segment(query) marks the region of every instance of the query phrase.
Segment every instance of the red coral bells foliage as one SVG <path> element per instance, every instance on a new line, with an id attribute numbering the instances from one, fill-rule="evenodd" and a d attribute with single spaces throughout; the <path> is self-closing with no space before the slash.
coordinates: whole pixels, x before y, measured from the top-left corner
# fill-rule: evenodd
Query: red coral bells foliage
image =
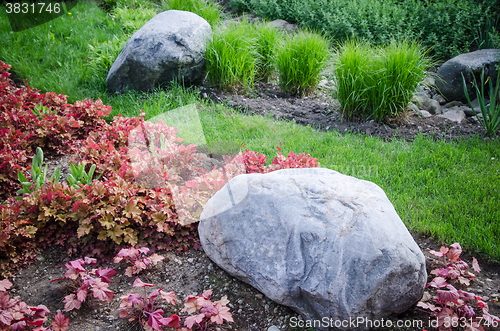
<path id="1" fill-rule="evenodd" d="M 0 224 L 1 228 L 0 239 L 0 274 L 4 276 L 11 276 L 15 270 L 21 266 L 25 265 L 36 257 L 37 250 L 35 236 L 37 229 L 31 222 L 21 217 L 11 217 L 14 215 L 20 215 L 21 211 L 19 208 L 0 204 Z"/>
<path id="2" fill-rule="evenodd" d="M 132 247 L 128 249 L 126 248 L 121 249 L 118 253 L 113 260 L 114 263 L 119 263 L 123 260 L 126 260 L 131 265 L 125 269 L 125 273 L 128 277 L 132 277 L 135 274 L 137 274 L 146 269 L 151 264 L 155 265 L 164 259 L 164 257 L 155 253 L 149 257 L 145 256 L 150 252 L 149 248 L 143 247 L 137 249 Z"/>
<path id="3" fill-rule="evenodd" d="M 500 324 L 500 318 L 490 314 L 487 303 L 483 302 L 482 298 L 464 290 L 455 288 L 459 287 L 466 288 L 474 278 L 474 274 L 468 271 L 469 266 L 466 262 L 459 260 L 462 250 L 459 243 L 455 243 L 449 248 L 442 246 L 440 251 L 429 250 L 431 254 L 443 259 L 444 268 L 432 269 L 431 274 L 437 276 L 426 286 L 436 288 L 436 295 L 432 298 L 435 303 L 425 302 L 419 302 L 416 306 L 432 311 L 431 315 L 437 319 L 438 325 L 440 331 L 450 330 L 458 325 L 465 326 L 467 330 L 485 330 L 480 324 L 491 326 L 497 328 Z M 473 258 L 472 266 L 475 272 L 481 272 L 477 259 Z M 478 318 L 479 311 L 483 316 Z M 471 304 L 476 303 L 475 307 Z"/>
<path id="4" fill-rule="evenodd" d="M 237 175 L 248 173 L 265 173 L 281 169 L 292 168 L 319 167 L 319 163 L 308 154 L 295 154 L 291 152 L 285 157 L 280 151 L 269 166 L 265 166 L 266 156 L 257 152 L 247 150 L 234 156 L 224 156 L 223 168 L 209 170 L 202 168 L 206 155 L 196 152 L 196 145 L 181 145 L 182 139 L 176 136 L 177 128 L 169 127 L 160 121 L 155 124 L 145 121 L 143 116 L 130 118 L 116 117 L 108 124 L 102 118 L 110 114 L 110 107 L 103 105 L 101 101 L 83 100 L 68 105 L 66 97 L 52 92 L 43 94 L 27 86 L 15 88 L 9 78 L 8 65 L 0 63 L 0 198 L 11 196 L 20 188 L 16 173 L 21 170 L 29 179 L 28 166 L 36 147 L 42 147 L 46 155 L 73 153 L 72 164 L 83 163 L 87 169 L 96 164 L 95 176 L 101 176 L 91 184 L 76 188 L 63 183 L 46 183 L 17 202 L 10 198 L 0 208 L 0 223 L 2 230 L 0 237 L 0 273 L 5 276 L 32 260 L 38 250 L 54 244 L 63 245 L 70 256 L 76 253 L 108 260 L 122 248 L 149 245 L 152 250 L 186 250 L 190 247 L 198 248 L 197 223 L 207 201 L 230 180 Z M 136 269 L 130 269 L 130 275 L 142 270 L 149 258 L 138 258 Z"/>
<path id="5" fill-rule="evenodd" d="M 25 172 L 29 163 L 28 156 L 32 155 L 36 147 L 41 147 L 46 155 L 55 154 L 67 154 L 76 150 L 81 140 L 86 138 L 89 132 L 97 129 L 105 123 L 103 118 L 109 115 L 112 107 L 103 105 L 100 100 L 95 101 L 89 100 L 78 101 L 73 104 L 67 104 L 67 97 L 50 92 L 43 94 L 27 85 L 17 89 L 9 78 L 9 72 L 10 66 L 0 61 L 0 198 L 8 197 L 20 187 L 17 181 L 17 172 L 20 170 Z M 34 114 L 32 109 L 41 104 L 51 111 L 44 116 L 39 117 Z"/>
<path id="6" fill-rule="evenodd" d="M 6 291 L 14 285 L 7 279 L 0 280 L 0 330 L 27 330 L 42 331 L 46 330 L 65 331 L 69 329 L 69 319 L 64 317 L 60 312 L 56 314 L 51 323 L 51 329 L 42 326 L 46 321 L 50 312 L 45 305 L 31 306 L 28 305 L 20 299 L 11 299 L 9 294 Z"/>
<path id="7" fill-rule="evenodd" d="M 82 303 L 86 301 L 88 291 L 92 291 L 94 297 L 102 301 L 112 302 L 114 294 L 108 287 L 111 281 L 110 278 L 117 272 L 114 270 L 109 268 L 101 269 L 102 268 L 88 270 L 84 267 L 87 265 L 92 265 L 96 264 L 97 260 L 93 258 L 85 257 L 86 258 L 71 261 L 65 265 L 67 269 L 63 278 L 54 279 L 50 282 L 65 280 L 72 282 L 74 286 L 77 290 L 76 295 L 73 293 L 68 295 L 64 298 L 65 306 L 65 310 L 68 312 L 74 309 L 80 309 Z"/>
<path id="8" fill-rule="evenodd" d="M 167 293 L 163 291 L 163 288 L 158 289 L 147 295 L 146 287 L 154 287 L 154 284 L 143 283 L 138 277 L 134 282 L 133 287 L 141 287 L 145 290 L 143 295 L 136 292 L 127 294 L 121 297 L 122 301 L 119 311 L 119 316 L 123 318 L 128 318 L 129 322 L 137 320 L 146 329 L 162 331 L 162 325 L 171 328 L 180 328 L 181 324 L 181 316 L 174 314 L 167 318 L 162 317 L 164 312 L 162 309 L 157 309 L 159 303 L 157 301 L 160 297 L 168 303 L 175 305 L 177 298 L 173 291 Z M 233 322 L 232 314 L 230 312 L 230 308 L 226 306 L 229 302 L 224 295 L 220 300 L 213 302 L 210 300 L 213 290 L 207 290 L 198 296 L 190 295 L 184 299 L 184 307 L 181 312 L 186 312 L 190 314 L 195 313 L 195 315 L 185 316 L 184 324 L 190 331 L 195 325 L 197 330 L 208 330 L 210 325 L 217 324 L 223 324 L 224 321 Z"/>

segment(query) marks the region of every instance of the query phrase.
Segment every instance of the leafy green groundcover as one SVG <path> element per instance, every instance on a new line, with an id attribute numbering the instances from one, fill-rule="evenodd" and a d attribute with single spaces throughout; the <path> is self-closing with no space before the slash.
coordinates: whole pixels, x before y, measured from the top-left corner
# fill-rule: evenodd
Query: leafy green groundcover
<path id="1" fill-rule="evenodd" d="M 479 1 L 461 0 L 361 0 L 357 1 L 339 0 L 230 0 L 230 5 L 239 10 L 248 10 L 259 16 L 275 19 L 280 18 L 321 32 L 333 39 L 339 41 L 355 37 L 378 45 L 388 43 L 392 38 L 401 39 L 420 40 L 424 46 L 433 48 L 435 55 L 441 59 L 451 58 L 461 53 L 481 48 L 493 48 L 495 36 L 498 40 L 500 22 L 498 1 L 494 0 Z"/>

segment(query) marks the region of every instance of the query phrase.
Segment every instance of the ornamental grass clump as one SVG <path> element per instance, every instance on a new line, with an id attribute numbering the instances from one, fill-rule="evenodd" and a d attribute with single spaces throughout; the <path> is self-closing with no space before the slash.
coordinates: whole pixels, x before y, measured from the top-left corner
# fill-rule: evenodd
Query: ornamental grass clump
<path id="1" fill-rule="evenodd" d="M 354 118 L 373 119 L 381 121 L 396 117 L 403 113 L 411 100 L 417 87 L 421 84 L 428 74 L 426 70 L 434 63 L 427 56 L 427 52 L 418 43 L 405 40 L 399 42 L 393 39 L 390 43 L 384 46 L 374 47 L 366 43 L 350 40 L 340 45 L 335 58 L 335 67 L 334 72 L 337 82 L 337 89 L 335 97 L 341 102 L 343 116 L 347 118 Z"/>
<path id="2" fill-rule="evenodd" d="M 286 93 L 294 95 L 308 95 L 314 90 L 319 82 L 320 75 L 326 64 L 329 57 L 328 42 L 325 38 L 318 34 L 310 32 L 300 32 L 298 34 L 288 37 L 278 46 L 275 65 L 278 73 L 280 88 Z"/>
<path id="3" fill-rule="evenodd" d="M 267 82 L 273 75 L 275 71 L 274 62 L 276 56 L 277 46 L 283 39 L 282 33 L 277 29 L 266 24 L 260 24 L 255 27 L 255 31 L 257 39 L 257 51 L 259 55 L 259 60 L 257 64 L 257 68 L 256 79 L 262 81 Z"/>
<path id="4" fill-rule="evenodd" d="M 210 84 L 227 91 L 248 90 L 253 89 L 259 56 L 257 49 L 257 38 L 253 26 L 244 20 L 238 24 L 231 24 L 226 27 L 219 27 L 213 34 L 212 39 L 208 44 L 205 56 L 207 69 L 207 74 Z"/>

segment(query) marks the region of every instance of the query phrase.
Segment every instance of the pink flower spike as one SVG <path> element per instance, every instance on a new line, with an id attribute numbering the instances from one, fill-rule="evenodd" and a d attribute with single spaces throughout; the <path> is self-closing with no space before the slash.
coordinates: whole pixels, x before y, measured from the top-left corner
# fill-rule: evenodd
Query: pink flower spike
<path id="1" fill-rule="evenodd" d="M 133 287 L 145 287 L 145 286 L 149 287 L 153 287 L 154 285 L 155 284 L 150 284 L 142 282 L 138 277 L 137 277 L 133 284 Z"/>

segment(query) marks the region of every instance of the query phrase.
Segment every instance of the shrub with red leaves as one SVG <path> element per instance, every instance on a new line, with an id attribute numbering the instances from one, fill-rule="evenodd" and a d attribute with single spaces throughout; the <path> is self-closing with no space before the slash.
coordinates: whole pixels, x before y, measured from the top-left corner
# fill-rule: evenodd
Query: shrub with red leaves
<path id="1" fill-rule="evenodd" d="M 195 145 L 182 145 L 182 139 L 176 136 L 177 128 L 168 127 L 161 121 L 155 124 L 144 120 L 143 116 L 131 118 L 115 117 L 109 125 L 102 118 L 110 114 L 110 108 L 99 101 L 83 100 L 68 105 L 66 96 L 53 93 L 42 94 L 28 86 L 15 88 L 9 78 L 9 66 L 0 61 L 0 198 L 13 195 L 19 187 L 17 171 L 25 173 L 31 160 L 27 156 L 40 146 L 46 155 L 74 153 L 71 164 L 83 164 L 87 167 L 96 165 L 95 177 L 101 176 L 91 184 L 76 188 L 63 183 L 48 183 L 17 201 L 10 197 L 0 208 L 0 223 L 2 230 L 0 237 L 0 274 L 8 275 L 34 258 L 37 250 L 55 244 L 64 245 L 70 255 L 75 253 L 107 259 L 126 246 L 150 246 L 154 250 L 183 250 L 199 246 L 196 224 L 207 201 L 231 179 L 239 174 L 252 173 L 265 173 L 281 169 L 292 168 L 319 167 L 319 163 L 309 155 L 290 152 L 286 158 L 280 151 L 269 166 L 265 166 L 266 156 L 257 152 L 247 150 L 234 156 L 224 156 L 224 167 L 208 171 L 202 167 L 205 156 L 197 152 Z"/>
<path id="2" fill-rule="evenodd" d="M 81 141 L 87 137 L 90 132 L 95 130 L 105 124 L 103 117 L 109 116 L 112 107 L 103 105 L 102 101 L 83 100 L 68 105 L 66 95 L 58 95 L 53 92 L 43 94 L 29 86 L 15 87 L 9 77 L 10 66 L 0 61 L 0 198 L 4 199 L 20 188 L 17 178 L 17 171 L 26 172 L 29 162 L 28 155 L 32 155 L 37 147 L 41 147 L 46 155 L 57 154 L 68 154 L 76 151 Z M 50 113 L 40 117 L 33 112 L 34 107 L 41 105 L 50 110 Z"/>

